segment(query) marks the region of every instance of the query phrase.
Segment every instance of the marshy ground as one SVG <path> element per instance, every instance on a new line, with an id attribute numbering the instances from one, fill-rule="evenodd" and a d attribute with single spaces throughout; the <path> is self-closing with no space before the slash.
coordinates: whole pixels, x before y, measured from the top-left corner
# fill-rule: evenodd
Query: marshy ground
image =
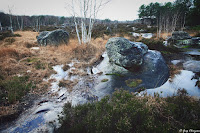
<path id="1" fill-rule="evenodd" d="M 57 66 L 66 72 L 66 70 L 69 77 L 78 76 L 87 78 L 88 72 L 87 68 L 91 68 L 90 70 L 100 62 L 102 57 L 101 56 L 104 52 L 106 43 L 111 36 L 104 35 L 96 35 L 97 37 L 92 40 L 90 44 L 83 45 L 79 45 L 77 39 L 71 38 L 67 45 L 51 46 L 38 46 L 36 38 L 38 34 L 37 32 L 27 31 L 14 32 L 18 35 L 13 37 L 8 37 L 0 41 L 0 125 L 5 126 L 9 122 L 17 118 L 20 114 L 24 112 L 34 105 L 34 101 L 36 101 L 49 92 L 52 88 L 52 83 L 54 83 L 57 78 L 50 78 L 52 74 L 59 75 L 59 70 L 54 68 Z M 180 115 L 186 106 L 186 112 L 190 112 L 184 118 L 184 120 L 189 120 L 190 115 L 196 116 L 190 120 L 195 120 L 194 127 L 196 126 L 199 121 L 199 115 L 196 107 L 188 109 L 190 105 L 194 103 L 195 106 L 199 106 L 198 100 L 195 98 L 187 96 L 185 92 L 179 92 L 179 97 L 163 99 L 158 96 L 153 97 L 149 96 L 145 96 L 144 98 L 134 96 L 133 98 L 138 102 L 136 106 L 140 109 L 149 109 L 146 111 L 139 111 L 136 113 L 142 113 L 142 118 L 132 119 L 143 123 L 143 117 L 151 112 L 150 120 L 157 120 L 162 119 L 164 125 L 169 127 L 170 131 L 177 131 L 178 128 L 183 128 L 185 124 L 181 117 L 177 114 L 173 116 L 171 113 L 176 112 L 179 106 L 178 104 L 183 98 L 190 99 L 189 101 L 185 101 L 180 105 L 183 110 L 179 111 Z M 175 65 L 170 61 L 175 60 L 184 60 L 190 58 L 198 60 L 200 59 L 198 57 L 186 56 L 178 49 L 174 47 L 166 47 L 162 44 L 165 39 L 158 39 L 154 37 L 151 39 L 136 38 L 124 32 L 126 30 L 121 30 L 120 34 L 112 35 L 113 36 L 123 36 L 128 39 L 134 41 L 140 41 L 148 45 L 149 49 L 152 49 L 160 51 L 164 57 L 170 69 L 170 78 L 173 82 L 175 75 L 179 74 L 183 67 L 181 63 Z M 76 86 L 80 79 L 76 78 L 72 80 L 66 79 L 59 79 L 58 88 L 68 88 L 68 93 L 73 92 L 74 86 Z M 116 128 L 123 128 L 123 122 L 128 122 L 127 129 L 133 130 L 130 125 L 129 117 L 124 117 L 124 120 L 120 118 L 119 124 Z M 91 106 L 93 112 L 96 110 L 92 106 L 103 106 L 101 102 L 105 102 L 105 106 L 112 106 L 111 104 L 103 100 L 95 105 L 91 104 L 85 105 L 86 106 Z M 126 106 L 127 99 L 119 99 L 119 91 L 114 94 L 114 100 L 124 100 L 124 103 L 119 103 L 120 106 Z M 138 79 L 137 82 L 127 81 L 127 85 L 134 86 L 143 82 Z M 76 108 L 69 107 L 69 109 L 66 104 L 65 112 L 73 112 Z M 122 95 L 132 97 L 132 93 L 131 95 L 126 92 L 122 92 Z M 48 98 L 38 102 L 41 104 L 48 102 Z M 55 93 L 51 93 L 52 97 L 56 95 L 62 98 L 62 95 Z M 102 82 L 106 82 L 110 79 L 105 78 L 100 81 Z M 93 80 L 89 78 L 83 81 L 93 82 Z M 167 33 L 162 33 L 163 38 L 167 37 Z M 164 129 L 159 127 L 158 131 L 163 130 L 168 130 L 168 128 Z M 149 101 L 144 108 L 145 100 Z M 89 113 L 84 116 L 80 115 L 80 117 L 88 117 Z M 79 117 L 75 118 L 73 115 L 69 118 L 80 119 Z M 69 123 L 64 120 L 63 124 L 69 124 Z M 155 118 L 156 113 L 159 113 L 159 116 Z M 173 112 L 169 112 L 171 108 L 173 108 Z M 133 103 L 129 102 L 127 107 Z M 178 127 L 173 126 L 178 123 Z M 85 107 L 82 105 L 80 109 Z M 88 111 L 90 107 L 86 107 Z M 105 115 L 101 111 L 101 115 Z M 70 127 L 74 125 L 66 125 Z M 140 131 L 137 127 L 136 131 Z M 92 130 L 94 127 L 91 127 L 91 132 Z M 73 65 L 69 65 L 73 62 Z M 114 120 L 110 119 L 108 120 L 112 121 Z M 106 122 L 103 119 L 102 122 Z M 117 130 L 115 131 L 120 131 L 121 129 Z M 120 121 L 122 125 L 120 126 Z M 73 69 L 69 68 L 73 67 Z"/>

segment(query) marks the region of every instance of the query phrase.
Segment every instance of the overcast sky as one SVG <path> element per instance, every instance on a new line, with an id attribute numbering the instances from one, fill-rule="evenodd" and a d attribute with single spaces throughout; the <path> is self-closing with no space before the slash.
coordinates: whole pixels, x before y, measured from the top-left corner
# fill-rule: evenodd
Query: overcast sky
<path id="1" fill-rule="evenodd" d="M 0 11 L 4 11 L 4 12 L 8 13 L 8 6 L 13 7 L 13 14 L 18 15 L 47 15 L 66 16 L 70 16 L 70 15 L 66 9 L 68 3 L 72 2 L 70 1 L 72 0 L 0 0 Z M 113 20 L 133 20 L 138 18 L 138 12 L 139 8 L 142 4 L 146 4 L 146 5 L 152 2 L 156 2 L 163 3 L 168 2 L 172 2 L 175 0 L 111 0 L 99 13 L 98 18 L 101 19 L 105 19 L 107 18 Z"/>

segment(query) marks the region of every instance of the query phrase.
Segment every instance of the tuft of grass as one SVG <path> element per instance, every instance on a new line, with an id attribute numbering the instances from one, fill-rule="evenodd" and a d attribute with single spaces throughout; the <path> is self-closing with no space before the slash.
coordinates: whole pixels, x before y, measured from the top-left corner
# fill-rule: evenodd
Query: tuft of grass
<path id="1" fill-rule="evenodd" d="M 36 58 L 27 58 L 26 61 L 30 63 L 35 62 L 36 62 L 40 59 Z"/>
<path id="2" fill-rule="evenodd" d="M 65 71 L 66 71 L 71 68 L 70 67 L 70 66 L 66 64 L 61 68 Z"/>
<path id="3" fill-rule="evenodd" d="M 16 41 L 15 38 L 7 38 L 6 37 L 5 42 L 9 43 L 6 45 L 11 45 L 12 43 Z"/>
<path id="4" fill-rule="evenodd" d="M 110 80 L 107 79 L 102 79 L 101 82 L 106 82 Z"/>
<path id="5" fill-rule="evenodd" d="M 39 60 L 40 61 L 36 61 L 35 66 L 35 67 L 37 70 L 42 69 L 44 70 L 46 68 L 44 63 L 43 63 Z"/>
<path id="6" fill-rule="evenodd" d="M 192 46 L 187 45 L 185 46 L 181 47 L 183 48 L 190 48 Z"/>
<path id="7" fill-rule="evenodd" d="M 120 77 L 122 77 L 124 76 L 118 73 L 108 73 L 104 75 L 112 75 Z"/>
<path id="8" fill-rule="evenodd" d="M 0 57 L 6 57 L 4 56 L 15 57 L 19 57 L 19 54 L 17 50 L 13 48 L 1 48 L 0 51 Z"/>
<path id="9" fill-rule="evenodd" d="M 132 88 L 133 86 L 133 88 L 136 87 L 142 83 L 142 80 L 140 79 L 129 79 L 125 81 L 125 82 L 127 86 Z"/>
<path id="10" fill-rule="evenodd" d="M 61 87 L 65 87 L 67 85 L 65 81 L 64 80 L 60 80 L 58 86 Z"/>
<path id="11" fill-rule="evenodd" d="M 182 69 L 183 68 L 175 65 L 168 65 L 168 66 L 170 70 L 170 80 L 168 81 L 172 82 L 174 77 L 176 77 L 174 76 L 181 73 L 180 69 L 181 71 Z"/>
<path id="12" fill-rule="evenodd" d="M 30 48 L 38 45 L 34 44 L 36 43 L 30 42 L 25 42 L 24 44 L 26 48 Z"/>

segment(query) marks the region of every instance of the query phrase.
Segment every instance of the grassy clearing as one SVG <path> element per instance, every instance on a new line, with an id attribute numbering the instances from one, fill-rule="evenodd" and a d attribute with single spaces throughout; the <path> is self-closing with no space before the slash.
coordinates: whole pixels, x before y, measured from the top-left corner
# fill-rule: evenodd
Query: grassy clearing
<path id="1" fill-rule="evenodd" d="M 116 132 L 171 132 L 177 132 L 181 129 L 198 129 L 200 121 L 200 106 L 199 101 L 191 97 L 187 96 L 186 90 L 179 90 L 177 96 L 170 97 L 164 98 L 159 97 L 159 95 L 155 95 L 154 97 L 148 96 L 139 97 L 126 91 L 122 90 L 119 90 L 113 93 L 112 97 L 106 96 L 100 101 L 93 103 L 89 103 L 81 105 L 73 106 L 69 103 L 66 104 L 63 109 L 63 117 L 60 117 L 60 122 L 62 126 L 56 132 Z"/>

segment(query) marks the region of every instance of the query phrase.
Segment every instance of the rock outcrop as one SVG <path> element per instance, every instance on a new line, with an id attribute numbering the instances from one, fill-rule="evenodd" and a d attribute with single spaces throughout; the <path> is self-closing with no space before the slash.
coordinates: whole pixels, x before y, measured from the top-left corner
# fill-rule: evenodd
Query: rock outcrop
<path id="1" fill-rule="evenodd" d="M 67 44 L 69 40 L 69 36 L 68 32 L 64 31 L 65 30 L 57 29 L 59 30 L 49 31 L 45 31 L 41 32 L 37 38 L 37 41 L 41 46 L 52 45 Z"/>

